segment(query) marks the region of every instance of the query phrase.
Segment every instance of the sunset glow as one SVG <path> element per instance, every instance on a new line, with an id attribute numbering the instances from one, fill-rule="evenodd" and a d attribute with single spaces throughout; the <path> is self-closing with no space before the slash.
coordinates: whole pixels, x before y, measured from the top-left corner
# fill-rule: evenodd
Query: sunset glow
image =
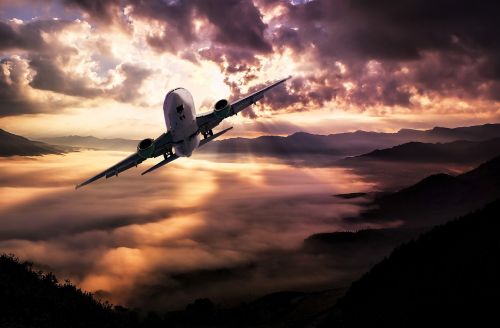
<path id="1" fill-rule="evenodd" d="M 388 219 L 376 211 L 396 202 L 395 213 L 409 203 L 419 209 L 426 207 L 398 196 L 381 205 L 377 201 L 402 190 L 420 200 L 427 199 L 418 192 L 443 181 L 436 194 L 452 185 L 477 186 L 465 178 L 456 183 L 455 177 L 491 159 L 499 142 L 498 135 L 500 118 L 500 58 L 494 2 L 478 5 L 446 1 L 291 0 L 175 0 L 169 1 L 109 0 L 1 0 L 0 5 L 0 133 L 6 141 L 0 159 L 0 253 L 10 253 L 29 261 L 105 301 L 143 310 L 179 310 L 200 297 L 215 299 L 216 308 L 283 290 L 312 291 L 345 288 L 408 236 L 423 226 L 406 226 L 406 214 Z M 344 238 L 358 239 L 357 231 L 399 228 L 390 246 L 376 240 L 376 252 L 360 237 L 364 263 L 350 255 L 358 250 L 343 244 Z M 197 112 L 185 119 L 192 102 L 165 99 L 167 92 L 181 86 L 192 94 Z M 142 140 L 166 133 L 163 103 L 181 124 L 169 126 L 170 133 L 156 140 Z M 462 204 L 466 191 L 449 213 L 461 215 L 488 197 Z M 328 233 L 333 242 L 318 253 L 308 238 Z M 176 160 L 149 175 L 140 174 L 163 159 Z M 230 101 L 213 112 L 210 121 L 195 114 L 214 111 L 214 104 L 223 98 Z M 250 95 L 246 104 L 254 103 L 239 112 L 234 101 Z M 256 91 L 279 80 L 260 100 Z M 92 139 L 97 145 L 79 145 L 72 139 Z M 225 130 L 229 132 L 213 141 L 208 135 Z M 421 187 L 404 189 L 429 176 Z M 439 208 L 429 214 L 429 222 L 438 216 Z M 197 137 L 206 139 L 198 150 Z M 190 143 L 188 151 L 178 150 Z"/>

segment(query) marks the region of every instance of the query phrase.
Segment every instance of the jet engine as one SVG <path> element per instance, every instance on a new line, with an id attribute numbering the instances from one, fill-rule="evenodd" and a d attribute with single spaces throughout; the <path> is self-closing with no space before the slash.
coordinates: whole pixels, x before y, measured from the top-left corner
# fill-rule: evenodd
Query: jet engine
<path id="1" fill-rule="evenodd" d="M 224 99 L 220 99 L 222 100 L 217 101 L 214 107 L 214 111 L 216 116 L 221 119 L 225 118 L 229 116 L 230 116 L 231 106 L 228 101 L 229 100 Z"/>
<path id="2" fill-rule="evenodd" d="M 138 146 L 137 147 L 137 152 L 141 157 L 146 158 L 152 157 L 153 153 L 154 153 L 155 147 L 154 140 L 150 138 L 146 138 L 139 142 Z"/>

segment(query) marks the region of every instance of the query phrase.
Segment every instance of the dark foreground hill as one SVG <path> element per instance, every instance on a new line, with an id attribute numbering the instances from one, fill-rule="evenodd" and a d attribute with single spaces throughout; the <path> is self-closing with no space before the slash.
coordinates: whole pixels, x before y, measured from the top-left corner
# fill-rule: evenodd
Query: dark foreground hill
<path id="1" fill-rule="evenodd" d="M 8 132 L 4 130 L 0 129 L 0 156 L 38 156 L 48 154 L 61 154 L 69 150 L 67 148 L 51 145 L 42 142 L 34 141 L 28 139 Z"/>
<path id="2" fill-rule="evenodd" d="M 497 306 L 500 289 L 500 200 L 497 200 L 480 210 L 433 229 L 416 240 L 400 246 L 387 258 L 374 267 L 358 281 L 353 284 L 344 297 L 339 300 L 335 309 L 325 323 L 323 327 L 388 327 L 463 326 L 477 327 L 486 325 L 492 327 L 500 325 Z"/>
<path id="3" fill-rule="evenodd" d="M 218 309 L 209 299 L 199 299 L 187 306 L 185 310 L 161 314 L 152 312 L 147 315 L 121 307 L 114 307 L 96 300 L 91 294 L 84 292 L 68 282 L 59 283 L 54 275 L 34 270 L 32 264 L 18 261 L 15 257 L 0 254 L 0 327 L 13 328 L 70 328 L 74 327 L 83 328 L 92 327 L 123 328 L 212 327 L 287 327 L 290 322 L 300 323 L 300 327 L 309 321 L 311 316 L 327 311 L 343 291 L 329 290 L 315 293 L 281 292 L 264 296 L 252 302 L 229 309 Z"/>
<path id="4" fill-rule="evenodd" d="M 127 327 L 125 317 L 120 315 L 117 311 L 113 310 L 109 304 L 105 304 L 96 300 L 89 294 L 82 291 L 69 283 L 59 283 L 54 275 L 49 273 L 44 273 L 34 270 L 32 264 L 25 262 L 21 262 L 12 256 L 0 255 L 0 327 L 17 327 L 21 328 L 34 327 L 41 328 L 48 327 Z"/>

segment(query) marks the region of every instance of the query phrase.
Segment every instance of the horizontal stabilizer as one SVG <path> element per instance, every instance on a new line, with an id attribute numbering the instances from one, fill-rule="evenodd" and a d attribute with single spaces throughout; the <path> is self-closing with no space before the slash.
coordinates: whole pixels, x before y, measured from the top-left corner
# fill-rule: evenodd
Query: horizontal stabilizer
<path id="1" fill-rule="evenodd" d="M 173 161 L 179 157 L 179 156 L 178 156 L 174 154 L 168 157 L 150 168 L 140 174 L 142 175 L 146 174 L 163 166 Z"/>
<path id="2" fill-rule="evenodd" d="M 211 141 L 216 138 L 227 132 L 233 128 L 234 127 L 229 127 L 213 135 L 201 140 L 199 146 L 200 147 Z"/>

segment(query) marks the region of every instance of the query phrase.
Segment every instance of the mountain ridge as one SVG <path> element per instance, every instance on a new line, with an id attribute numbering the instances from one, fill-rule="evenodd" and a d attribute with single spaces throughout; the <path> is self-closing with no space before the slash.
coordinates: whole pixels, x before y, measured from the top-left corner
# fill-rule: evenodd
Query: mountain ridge
<path id="1" fill-rule="evenodd" d="M 402 245 L 394 250 L 389 257 L 378 263 L 360 279 L 352 284 L 345 295 L 340 300 L 320 327 L 364 327 L 369 326 L 392 327 L 422 327 L 431 322 L 435 324 L 480 326 L 485 324 L 495 326 L 492 322 L 499 322 L 493 300 L 497 298 L 500 287 L 498 276 L 500 276 L 500 242 L 497 235 L 500 223 L 500 198 L 480 209 L 436 227 L 425 233 L 415 240 Z"/>
<path id="2" fill-rule="evenodd" d="M 71 150 L 70 148 L 53 145 L 38 141 L 34 141 L 24 137 L 17 135 L 13 134 L 2 129 L 0 129 L 0 156 L 6 157 L 13 156 L 38 156 L 50 154 L 62 154 L 67 152 Z"/>
<path id="3" fill-rule="evenodd" d="M 479 141 L 460 140 L 444 143 L 426 143 L 414 141 L 402 144 L 389 148 L 379 149 L 357 156 L 348 158 L 347 160 L 377 160 L 401 162 L 428 162 L 459 163 L 480 162 L 490 159 L 499 154 L 500 146 L 500 138 L 487 139 L 489 140 Z"/>
<path id="4" fill-rule="evenodd" d="M 468 212 L 500 197 L 500 155 L 467 172 L 454 176 L 442 173 L 431 175 L 414 184 L 393 193 L 383 194 L 373 200 L 376 208 L 368 209 L 358 217 L 346 219 L 356 222 L 378 222 L 403 220 L 404 224 L 411 226 L 420 226 L 431 221 L 437 224 L 436 219 L 441 218 L 445 220 Z"/>
<path id="5" fill-rule="evenodd" d="M 480 141 L 496 137 L 500 139 L 500 124 L 494 123 L 467 127 L 447 128 L 437 127 L 427 130 L 404 129 L 391 133 L 366 131 L 362 130 L 324 135 L 305 132 L 296 132 L 287 136 L 264 135 L 254 138 L 235 137 L 222 140 L 216 140 L 204 146 L 199 151 L 205 153 L 215 152 L 220 153 L 249 153 L 290 157 L 299 154 L 317 154 L 339 156 L 351 156 L 360 155 L 381 148 L 386 148 L 413 141 L 428 142 L 447 142 L 461 140 Z M 69 146 L 113 150 L 111 149 L 134 151 L 139 140 L 116 138 L 103 139 L 90 136 L 83 136 L 74 135 L 39 139 L 42 141 Z"/>

